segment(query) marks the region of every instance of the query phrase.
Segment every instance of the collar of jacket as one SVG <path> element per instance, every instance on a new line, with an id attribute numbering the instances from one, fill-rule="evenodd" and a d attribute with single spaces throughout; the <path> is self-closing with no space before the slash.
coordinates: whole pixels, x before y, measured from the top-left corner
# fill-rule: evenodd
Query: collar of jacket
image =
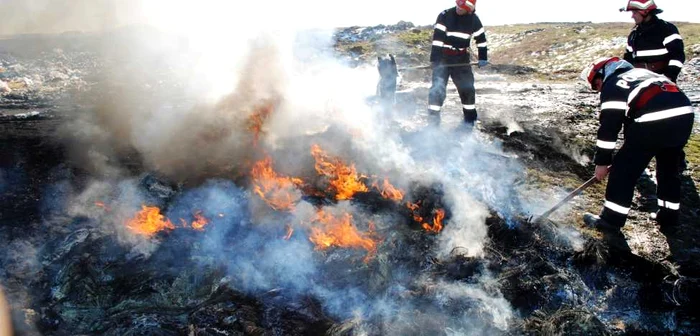
<path id="1" fill-rule="evenodd" d="M 648 14 L 652 16 L 651 17 L 648 21 L 643 22 L 635 27 L 640 31 L 644 31 L 652 29 L 660 22 L 660 19 L 654 14 Z"/>

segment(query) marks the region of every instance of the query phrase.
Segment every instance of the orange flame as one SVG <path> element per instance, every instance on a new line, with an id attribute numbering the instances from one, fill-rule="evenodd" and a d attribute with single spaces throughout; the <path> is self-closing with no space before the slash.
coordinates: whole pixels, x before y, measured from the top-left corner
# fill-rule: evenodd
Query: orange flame
<path id="1" fill-rule="evenodd" d="M 429 232 L 438 233 L 442 230 L 443 226 L 443 220 L 445 216 L 445 210 L 441 209 L 434 210 L 433 223 L 431 224 L 425 222 L 423 217 L 418 213 L 421 207 L 420 205 L 421 201 L 416 202 L 418 203 L 413 203 L 407 202 L 406 205 L 409 210 L 411 210 L 414 221 L 421 224 L 422 228 Z"/>
<path id="2" fill-rule="evenodd" d="M 193 214 L 195 220 L 192 222 L 191 227 L 195 230 L 200 231 L 204 231 L 204 227 L 208 224 L 209 224 L 209 220 L 202 215 L 202 211 L 198 211 Z"/>
<path id="3" fill-rule="evenodd" d="M 389 179 L 384 179 L 382 186 L 379 186 L 379 184 L 376 180 L 373 184 L 372 187 L 380 191 L 382 197 L 388 199 L 397 200 L 402 200 L 404 196 L 403 191 L 394 187 L 388 180 Z"/>
<path id="4" fill-rule="evenodd" d="M 339 158 L 329 158 L 327 154 L 317 145 L 313 145 L 311 149 L 311 153 L 315 160 L 315 169 L 320 174 L 329 177 L 331 188 L 335 190 L 337 200 L 344 200 L 351 199 L 355 193 L 368 191 L 367 187 L 360 179 L 366 176 L 358 175 L 354 165 L 347 166 Z"/>
<path id="5" fill-rule="evenodd" d="M 261 134 L 264 134 L 262 130 L 263 125 L 273 110 L 273 104 L 266 104 L 258 109 L 248 118 L 247 125 L 248 130 L 253 133 L 254 137 L 254 144 L 256 147 Z"/>
<path id="6" fill-rule="evenodd" d="M 272 158 L 268 156 L 265 158 L 255 163 L 252 169 L 251 174 L 253 181 L 253 191 L 272 208 L 279 211 L 289 211 L 293 210 L 296 203 L 300 198 L 300 194 L 294 192 L 295 186 L 301 184 L 302 180 L 297 178 L 281 177 L 272 169 Z"/>
<path id="7" fill-rule="evenodd" d="M 367 234 L 359 232 L 352 223 L 352 215 L 347 213 L 340 217 L 336 217 L 329 213 L 319 210 L 314 221 L 320 223 L 320 226 L 312 227 L 309 239 L 315 244 L 317 249 L 322 250 L 335 246 L 345 248 L 361 248 L 367 251 L 367 255 L 363 261 L 368 262 L 376 253 L 378 243 Z"/>
<path id="8" fill-rule="evenodd" d="M 427 223 L 423 223 L 422 226 L 424 229 L 430 232 L 438 233 L 442 230 L 443 226 L 442 222 L 445 216 L 445 211 L 442 209 L 437 209 L 434 214 L 433 221 L 432 225 L 431 225 Z"/>
<path id="9" fill-rule="evenodd" d="M 130 219 L 126 224 L 127 228 L 137 234 L 144 235 L 150 237 L 160 231 L 168 229 L 172 231 L 176 227 L 166 218 L 160 214 L 160 209 L 157 207 L 151 207 L 142 205 L 142 210 L 137 213 L 134 218 Z"/>

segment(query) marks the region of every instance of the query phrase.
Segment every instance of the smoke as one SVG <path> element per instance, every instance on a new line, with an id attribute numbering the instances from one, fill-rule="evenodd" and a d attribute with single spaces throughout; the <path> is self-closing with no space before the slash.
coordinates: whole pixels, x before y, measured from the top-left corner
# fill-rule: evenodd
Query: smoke
<path id="1" fill-rule="evenodd" d="M 137 18 L 133 15 L 138 12 L 142 2 L 138 0 L 5 0 L 0 3 L 0 28 L 0 35 L 46 33 L 61 33 L 67 31 L 90 31 L 101 30 L 133 22 Z"/>
<path id="2" fill-rule="evenodd" d="M 264 206 L 246 184 L 251 164 L 270 154 L 277 169 L 290 176 L 309 176 L 313 171 L 309 145 L 317 143 L 331 155 L 356 166 L 359 173 L 383 179 L 410 193 L 412 185 L 437 185 L 451 217 L 427 253 L 438 258 L 447 258 L 458 248 L 468 256 L 481 256 L 488 236 L 485 223 L 491 208 L 506 218 L 521 208 L 511 187 L 520 167 L 491 154 L 501 152 L 496 144 L 484 144 L 474 135 L 459 129 L 410 132 L 398 128 L 366 103 L 377 82 L 377 70 L 370 66 L 351 68 L 330 56 L 330 36 L 325 32 L 299 30 L 306 17 L 294 18 L 261 4 L 257 11 L 230 3 L 206 1 L 196 4 L 145 1 L 139 10 L 152 15 L 154 27 L 131 27 L 105 32 L 100 52 L 102 68 L 90 92 L 75 98 L 88 112 L 75 113 L 59 132 L 70 148 L 72 160 L 96 177 L 81 189 L 56 185 L 68 218 L 82 218 L 90 228 L 90 235 L 113 235 L 133 255 L 148 257 L 164 250 L 161 238 L 134 234 L 125 225 L 143 205 L 158 206 L 179 231 L 199 213 L 210 221 L 197 244 L 184 252 L 173 251 L 209 267 L 225 266 L 231 286 L 252 295 L 280 288 L 293 295 L 314 295 L 336 318 L 379 321 L 385 331 L 410 332 L 417 321 L 437 320 L 430 329 L 466 335 L 506 329 L 513 313 L 496 289 L 490 288 L 488 275 L 468 284 L 427 277 L 413 264 L 391 260 L 402 251 L 382 242 L 377 252 L 358 248 L 321 249 L 308 239 L 318 209 L 337 215 L 349 214 L 360 231 L 369 232 L 372 222 L 391 244 L 406 244 L 399 233 L 407 230 L 397 214 L 375 213 L 350 201 L 320 203 L 302 199 L 290 213 L 275 212 Z M 377 271 L 362 266 L 366 257 L 376 258 Z M 371 333 L 373 325 L 361 326 Z"/>

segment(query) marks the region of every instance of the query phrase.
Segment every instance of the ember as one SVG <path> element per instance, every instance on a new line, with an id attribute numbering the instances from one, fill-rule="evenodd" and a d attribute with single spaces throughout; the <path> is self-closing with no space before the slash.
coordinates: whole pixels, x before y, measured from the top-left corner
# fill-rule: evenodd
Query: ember
<path id="1" fill-rule="evenodd" d="M 126 225 L 134 233 L 150 237 L 159 232 L 165 230 L 174 230 L 175 226 L 166 218 L 160 213 L 160 209 L 158 207 L 154 207 L 142 205 L 142 210 L 137 213 L 134 218 L 129 220 Z"/>
<path id="2" fill-rule="evenodd" d="M 111 211 L 111 209 L 103 202 L 97 201 L 99 202 L 95 202 L 95 205 L 105 210 L 106 211 Z"/>

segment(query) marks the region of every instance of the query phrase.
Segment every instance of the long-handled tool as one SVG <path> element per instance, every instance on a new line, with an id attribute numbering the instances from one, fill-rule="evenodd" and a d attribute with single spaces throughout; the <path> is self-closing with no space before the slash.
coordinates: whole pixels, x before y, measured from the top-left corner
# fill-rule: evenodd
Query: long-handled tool
<path id="1" fill-rule="evenodd" d="M 447 64 L 442 64 L 438 66 L 442 67 L 457 67 L 474 65 L 478 65 L 478 62 L 471 62 L 467 63 L 463 63 Z M 398 71 L 412 70 L 429 69 L 433 67 L 432 65 L 423 65 L 425 66 L 406 67 L 402 68 L 398 68 Z"/>
<path id="2" fill-rule="evenodd" d="M 598 181 L 596 177 L 593 176 L 583 184 L 574 190 L 558 203 L 554 206 L 545 212 L 541 215 L 535 218 L 533 222 L 537 223 L 543 221 L 548 218 L 551 214 L 565 204 L 584 190 Z"/>

